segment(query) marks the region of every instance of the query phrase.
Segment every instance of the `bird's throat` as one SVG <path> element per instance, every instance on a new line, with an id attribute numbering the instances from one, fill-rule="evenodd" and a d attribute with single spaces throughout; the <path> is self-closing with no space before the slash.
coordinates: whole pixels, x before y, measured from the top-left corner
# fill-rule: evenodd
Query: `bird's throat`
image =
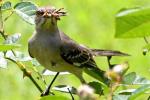
<path id="1" fill-rule="evenodd" d="M 54 32 L 58 31 L 57 22 L 56 21 L 49 18 L 45 19 L 44 19 L 43 23 L 39 26 L 36 26 L 37 31 L 49 31 Z"/>

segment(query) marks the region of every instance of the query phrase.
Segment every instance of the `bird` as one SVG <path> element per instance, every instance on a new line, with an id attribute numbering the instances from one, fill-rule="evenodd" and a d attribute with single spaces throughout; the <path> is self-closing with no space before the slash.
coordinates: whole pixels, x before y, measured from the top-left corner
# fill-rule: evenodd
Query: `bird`
<path id="1" fill-rule="evenodd" d="M 94 59 L 94 57 L 99 56 L 127 56 L 128 54 L 120 52 L 121 51 L 104 50 L 98 49 L 92 49 L 77 43 L 76 41 L 72 39 L 59 29 L 57 23 L 60 19 L 62 16 L 66 16 L 68 12 L 63 11 L 63 8 L 57 9 L 54 7 L 40 7 L 36 10 L 35 15 L 35 31 L 31 37 L 28 42 L 28 49 L 29 53 L 32 58 L 36 58 L 39 63 L 47 69 L 51 71 L 60 72 L 69 72 L 73 74 L 77 77 L 78 77 L 82 84 L 83 84 L 87 83 L 83 77 L 83 72 L 85 72 L 99 80 L 105 83 L 108 79 L 105 75 L 105 71 L 102 70 L 96 63 Z"/>

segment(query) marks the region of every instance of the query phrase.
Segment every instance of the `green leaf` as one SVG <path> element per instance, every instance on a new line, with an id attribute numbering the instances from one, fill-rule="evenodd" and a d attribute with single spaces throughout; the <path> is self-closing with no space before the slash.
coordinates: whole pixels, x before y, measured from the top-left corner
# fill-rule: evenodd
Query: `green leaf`
<path id="1" fill-rule="evenodd" d="M 73 94 L 76 94 L 77 93 L 77 89 L 73 87 L 66 85 L 57 85 L 59 86 L 55 86 L 53 89 L 57 91 L 68 93 L 69 93 L 69 91 Z M 69 89 L 70 90 L 68 90 L 68 89 Z"/>
<path id="2" fill-rule="evenodd" d="M 132 84 L 136 78 L 136 73 L 134 72 L 132 72 L 128 74 L 123 77 L 123 84 Z"/>
<path id="3" fill-rule="evenodd" d="M 14 7 L 16 14 L 18 14 L 22 19 L 31 24 L 34 24 L 35 11 L 37 10 L 37 6 L 34 4 L 30 2 L 19 2 L 21 3 L 17 3 Z"/>
<path id="4" fill-rule="evenodd" d="M 17 51 L 13 51 L 15 52 L 15 57 L 12 51 L 7 51 L 5 56 L 14 60 L 25 62 L 26 61 L 31 61 L 31 57 L 25 55 L 21 52 Z"/>
<path id="5" fill-rule="evenodd" d="M 46 75 L 44 76 L 49 75 L 56 75 L 57 72 L 55 72 L 45 69 L 44 71 L 43 69 L 42 75 Z M 68 72 L 60 72 L 59 75 L 67 75 L 71 73 Z"/>
<path id="6" fill-rule="evenodd" d="M 130 95 L 137 89 L 125 89 L 127 90 L 122 90 L 118 92 L 117 93 L 117 94 L 124 95 Z"/>
<path id="7" fill-rule="evenodd" d="M 18 33 L 8 36 L 6 40 L 5 41 L 6 44 L 10 44 L 15 43 L 20 39 L 21 35 L 20 33 Z"/>
<path id="8" fill-rule="evenodd" d="M 142 8 L 135 8 L 131 9 L 123 10 L 118 13 L 116 17 L 116 30 L 115 37 L 120 38 L 129 38 L 142 37 L 149 36 L 150 34 L 150 27 L 149 29 L 150 23 L 150 7 L 144 7 Z"/>
<path id="9" fill-rule="evenodd" d="M 37 67 L 41 65 L 40 64 L 34 57 L 31 61 L 32 65 Z M 44 74 L 45 69 L 43 72 Z"/>
<path id="10" fill-rule="evenodd" d="M 94 82 L 94 81 L 87 84 L 95 90 L 95 93 L 100 94 L 104 93 L 103 92 L 102 87 L 100 83 L 96 82 Z"/>
<path id="11" fill-rule="evenodd" d="M 128 100 L 129 96 L 130 95 L 115 95 L 114 97 L 113 95 L 113 100 Z"/>
<path id="12" fill-rule="evenodd" d="M 130 73 L 125 76 L 124 76 L 123 80 L 123 84 L 136 85 L 150 84 L 150 80 L 149 80 L 144 77 L 142 77 L 138 75 L 134 72 L 132 72 Z"/>
<path id="13" fill-rule="evenodd" d="M 145 84 L 147 85 L 144 85 L 135 90 L 129 98 L 129 100 L 134 100 L 139 96 L 143 94 L 145 92 L 150 89 L 150 84 Z"/>
<path id="14" fill-rule="evenodd" d="M 45 96 L 40 99 L 41 100 L 70 100 L 70 99 L 63 96 Z"/>
<path id="15" fill-rule="evenodd" d="M 6 59 L 4 57 L 4 53 L 2 52 L 0 52 L 0 68 L 7 68 L 7 64 L 8 64 Z"/>
<path id="16" fill-rule="evenodd" d="M 4 1 L 4 5 L 3 3 L 1 9 L 3 10 L 7 10 L 11 9 L 11 2 L 10 1 L 6 1 L 5 3 Z"/>
<path id="17" fill-rule="evenodd" d="M 150 80 L 149 80 L 144 77 L 142 77 L 138 75 L 137 74 L 136 78 L 133 83 L 133 84 L 137 85 L 135 84 L 139 85 L 146 84 L 150 84 Z"/>
<path id="18" fill-rule="evenodd" d="M 16 44 L 0 44 L 0 51 L 5 51 L 9 50 L 20 47 L 20 45 Z"/>

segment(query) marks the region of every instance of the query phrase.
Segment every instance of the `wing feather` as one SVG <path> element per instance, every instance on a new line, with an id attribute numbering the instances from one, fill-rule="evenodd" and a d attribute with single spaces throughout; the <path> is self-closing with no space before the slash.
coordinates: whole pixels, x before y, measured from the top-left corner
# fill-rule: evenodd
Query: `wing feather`
<path id="1" fill-rule="evenodd" d="M 67 62 L 74 65 L 82 68 L 83 67 L 97 67 L 97 66 L 94 60 L 93 61 L 93 57 L 92 55 L 88 49 L 84 48 L 83 47 L 72 42 L 64 42 L 60 49 L 61 54 L 60 52 L 60 54 L 63 59 Z"/>

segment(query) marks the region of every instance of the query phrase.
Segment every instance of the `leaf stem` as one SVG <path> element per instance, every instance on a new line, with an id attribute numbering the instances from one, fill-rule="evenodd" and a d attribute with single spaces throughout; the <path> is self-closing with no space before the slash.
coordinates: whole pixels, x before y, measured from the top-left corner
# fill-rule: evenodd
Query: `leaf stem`
<path id="1" fill-rule="evenodd" d="M 148 45 L 149 43 L 149 42 L 145 36 L 144 38 L 145 41 Z"/>
<path id="2" fill-rule="evenodd" d="M 13 16 L 11 15 L 15 12 L 14 11 L 10 11 L 12 12 L 3 20 L 6 21 L 7 21 L 10 16 Z"/>

